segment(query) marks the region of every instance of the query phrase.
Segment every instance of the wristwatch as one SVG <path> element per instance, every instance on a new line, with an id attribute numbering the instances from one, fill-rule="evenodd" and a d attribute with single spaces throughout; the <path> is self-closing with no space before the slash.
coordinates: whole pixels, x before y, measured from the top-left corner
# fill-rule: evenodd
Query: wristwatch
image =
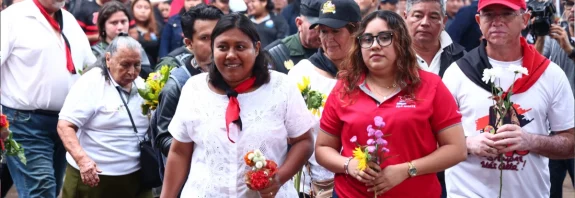
<path id="1" fill-rule="evenodd" d="M 409 173 L 410 177 L 415 177 L 417 174 L 417 170 L 415 166 L 414 166 L 412 162 L 408 162 L 408 167 L 409 165 L 408 171 L 408 175 Z"/>

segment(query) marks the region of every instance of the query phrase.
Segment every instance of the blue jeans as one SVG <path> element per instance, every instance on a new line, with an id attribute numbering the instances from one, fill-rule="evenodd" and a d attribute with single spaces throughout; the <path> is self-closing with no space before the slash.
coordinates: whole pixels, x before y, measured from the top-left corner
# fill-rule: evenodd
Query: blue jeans
<path id="1" fill-rule="evenodd" d="M 574 179 L 574 159 L 560 160 L 553 160 L 549 159 L 549 166 L 551 186 L 550 193 L 550 198 L 562 198 L 563 188 L 563 184 L 567 173 L 569 173 L 571 180 L 571 184 L 575 186 Z"/>
<path id="2" fill-rule="evenodd" d="M 65 158 L 66 151 L 57 132 L 58 115 L 54 115 L 35 113 L 28 111 L 22 111 L 3 106 L 3 113 L 7 116 L 14 139 L 24 147 L 27 164 L 25 165 L 15 156 L 7 156 L 7 162 L 8 168 L 13 179 L 20 198 L 57 198 L 63 183 L 63 178 L 67 162 Z"/>

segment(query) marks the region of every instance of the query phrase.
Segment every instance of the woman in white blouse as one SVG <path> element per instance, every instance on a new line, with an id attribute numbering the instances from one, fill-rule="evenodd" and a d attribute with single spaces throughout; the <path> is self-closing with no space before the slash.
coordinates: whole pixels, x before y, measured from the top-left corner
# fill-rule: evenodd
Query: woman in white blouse
<path id="1" fill-rule="evenodd" d="M 297 197 L 292 178 L 312 154 L 312 138 L 310 130 L 316 121 L 306 107 L 297 86 L 289 81 L 285 75 L 267 69 L 267 65 L 258 34 L 252 22 L 245 16 L 238 14 L 231 14 L 223 17 L 217 24 L 212 33 L 212 52 L 214 63 L 207 74 L 199 74 L 189 79 L 183 89 L 176 113 L 168 129 L 174 138 L 168 159 L 162 194 L 162 198 L 173 198 L 177 196 L 186 178 L 186 172 L 188 178 L 182 191 L 181 197 L 273 197 L 288 198 Z M 248 188 L 245 182 L 244 175 L 250 168 L 246 166 L 243 157 L 248 151 L 260 149 L 267 158 L 274 161 L 279 165 L 279 170 L 268 187 L 258 192 Z M 288 152 L 288 144 L 292 145 Z"/>
<path id="2" fill-rule="evenodd" d="M 138 94 L 135 81 L 144 82 L 138 75 L 141 69 L 140 60 L 140 44 L 129 36 L 118 36 L 112 41 L 107 49 L 106 53 L 94 67 L 88 69 L 72 88 L 69 93 L 59 114 L 58 133 L 67 151 L 66 158 L 69 164 L 66 171 L 63 193 L 63 198 L 74 197 L 88 197 L 92 198 L 109 197 L 148 198 L 152 197 L 151 189 L 145 189 L 140 186 L 140 150 L 138 142 L 143 139 L 149 122 L 146 116 L 142 115 L 141 106 L 143 100 Z M 135 125 L 131 123 L 127 108 L 131 114 Z M 133 130 L 137 128 L 137 133 Z"/>

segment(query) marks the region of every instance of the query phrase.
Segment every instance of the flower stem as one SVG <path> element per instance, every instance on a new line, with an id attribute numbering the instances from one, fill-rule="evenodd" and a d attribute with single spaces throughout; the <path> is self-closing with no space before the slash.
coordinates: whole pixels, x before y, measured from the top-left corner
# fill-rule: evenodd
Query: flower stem
<path id="1" fill-rule="evenodd" d="M 503 182 L 502 180 L 503 172 L 503 160 L 502 158 L 503 154 L 501 154 L 499 155 L 500 165 L 500 183 L 499 188 L 500 186 L 499 193 L 499 198 L 503 197 L 502 196 L 502 188 L 503 190 L 502 186 Z"/>

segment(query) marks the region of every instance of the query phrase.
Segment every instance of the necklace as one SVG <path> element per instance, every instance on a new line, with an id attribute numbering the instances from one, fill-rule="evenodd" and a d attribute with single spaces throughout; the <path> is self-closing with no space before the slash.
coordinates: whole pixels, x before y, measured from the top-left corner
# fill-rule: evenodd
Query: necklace
<path id="1" fill-rule="evenodd" d="M 397 86 L 396 82 L 395 84 L 394 82 L 391 86 L 388 86 L 382 87 L 386 89 L 396 88 Z"/>

